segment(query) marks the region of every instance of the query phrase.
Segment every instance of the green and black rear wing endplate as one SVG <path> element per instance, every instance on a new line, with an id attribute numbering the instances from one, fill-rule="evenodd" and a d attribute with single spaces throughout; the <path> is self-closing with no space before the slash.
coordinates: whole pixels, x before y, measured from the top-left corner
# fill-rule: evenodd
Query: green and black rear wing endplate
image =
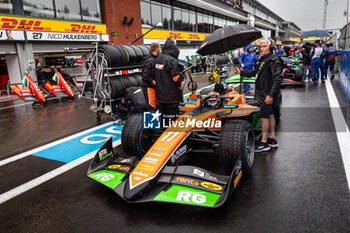
<path id="1" fill-rule="evenodd" d="M 155 202 L 164 202 L 214 208 L 219 207 L 224 204 L 231 195 L 242 176 L 242 162 L 240 158 L 237 162 L 230 176 L 219 175 L 201 168 L 193 166 L 164 166 L 162 170 L 154 180 L 143 190 L 141 195 L 136 199 L 128 200 L 124 196 L 129 176 L 135 166 L 137 165 L 138 161 L 136 157 L 125 158 L 121 158 L 114 154 L 106 157 L 111 150 L 112 144 L 109 148 L 108 141 L 97 153 L 90 166 L 88 173 L 88 177 L 114 190 L 117 194 L 130 203 Z"/>

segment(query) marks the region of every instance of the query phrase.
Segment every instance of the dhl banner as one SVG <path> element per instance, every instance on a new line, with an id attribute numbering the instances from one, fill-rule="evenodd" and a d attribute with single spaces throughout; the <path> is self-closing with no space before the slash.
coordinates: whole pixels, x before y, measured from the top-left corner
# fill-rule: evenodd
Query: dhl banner
<path id="1" fill-rule="evenodd" d="M 160 30 L 156 30 L 156 29 L 151 31 L 151 32 L 144 36 L 144 42 L 145 44 L 149 44 L 154 41 L 157 41 L 161 43 L 159 44 L 164 44 L 165 40 L 169 38 L 171 38 L 175 40 L 187 40 L 202 41 L 210 35 L 211 34 L 198 33 L 186 32 L 176 31 Z M 251 43 L 254 44 L 260 44 L 261 40 L 262 39 L 258 39 Z M 143 34 L 147 33 L 150 29 L 142 29 Z M 276 42 L 282 44 L 281 40 Z"/>
<path id="2" fill-rule="evenodd" d="M 323 38 L 319 37 L 310 37 L 308 38 L 304 38 L 303 41 L 311 41 L 320 40 L 327 41 L 331 38 L 327 37 L 321 37 Z"/>
<path id="3" fill-rule="evenodd" d="M 169 38 L 171 38 L 175 40 L 193 40 L 202 41 L 211 34 L 198 33 L 186 32 L 175 31 L 159 30 L 155 30 L 157 29 L 153 30 L 144 37 L 146 39 L 154 39 L 165 40 Z M 150 30 L 151 29 L 142 29 L 142 33 L 144 34 Z"/>
<path id="4" fill-rule="evenodd" d="M 25 28 L 28 40 L 32 40 L 69 41 L 108 41 L 109 37 L 107 31 L 106 25 L 100 24 L 79 23 L 75 22 L 52 20 L 29 18 L 16 17 L 8 16 L 4 16 L 0 15 L 0 40 L 25 40 L 24 31 Z"/>
<path id="5" fill-rule="evenodd" d="M 297 42 L 301 42 L 301 38 L 297 37 L 293 38 L 290 38 L 290 41 Z"/>

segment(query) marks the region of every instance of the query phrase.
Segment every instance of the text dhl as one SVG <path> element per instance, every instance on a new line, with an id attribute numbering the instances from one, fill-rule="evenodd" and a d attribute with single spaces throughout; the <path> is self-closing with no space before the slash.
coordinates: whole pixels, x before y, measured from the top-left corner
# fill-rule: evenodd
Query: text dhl
<path id="1" fill-rule="evenodd" d="M 170 32 L 169 34 L 169 38 L 176 39 L 182 39 L 183 37 L 182 38 L 181 33 L 176 33 Z"/>
<path id="2" fill-rule="evenodd" d="M 15 30 L 23 30 L 23 23 L 25 26 L 25 30 L 40 31 L 44 31 L 44 27 L 42 27 L 41 23 L 43 22 L 40 20 L 19 20 L 6 18 L 2 18 L 1 21 L 1 25 L 0 29 L 4 30 L 8 29 Z M 96 26 L 89 25 L 71 24 L 70 23 L 70 28 L 64 32 L 81 33 L 99 33 L 95 29 Z"/>

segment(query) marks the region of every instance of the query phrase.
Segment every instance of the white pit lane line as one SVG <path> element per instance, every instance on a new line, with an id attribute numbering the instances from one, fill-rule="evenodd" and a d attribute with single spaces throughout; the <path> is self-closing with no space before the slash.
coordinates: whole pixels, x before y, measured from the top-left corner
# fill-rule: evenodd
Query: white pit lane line
<path id="1" fill-rule="evenodd" d="M 326 88 L 329 101 L 332 114 L 333 120 L 335 127 L 338 141 L 341 153 L 345 171 L 349 189 L 350 191 L 350 134 L 349 129 L 344 118 L 343 114 L 336 96 L 329 77 L 326 81 Z"/>
<path id="2" fill-rule="evenodd" d="M 0 167 L 4 165 L 15 161 L 21 159 L 25 157 L 33 154 L 37 152 L 51 147 L 70 140 L 72 139 L 91 132 L 99 129 L 112 124 L 116 122 L 109 122 L 95 127 L 70 136 L 53 142 L 45 145 L 14 156 L 8 158 L 0 161 Z"/>
<path id="3" fill-rule="evenodd" d="M 27 191 L 37 186 L 62 174 L 67 171 L 72 169 L 90 160 L 94 157 L 98 150 L 96 150 L 92 152 L 71 162 L 66 164 L 51 171 L 45 174 L 26 183 L 15 188 L 0 195 L 0 204 L 1 204 Z M 113 142 L 113 147 L 120 145 L 120 139 L 115 142 Z"/>

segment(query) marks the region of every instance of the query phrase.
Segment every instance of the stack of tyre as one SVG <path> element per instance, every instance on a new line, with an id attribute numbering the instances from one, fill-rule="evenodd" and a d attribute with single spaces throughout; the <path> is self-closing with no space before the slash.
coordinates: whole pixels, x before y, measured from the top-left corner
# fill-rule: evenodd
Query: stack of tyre
<path id="1" fill-rule="evenodd" d="M 129 46 L 123 45 L 103 45 L 99 47 L 99 52 L 103 54 L 108 64 L 108 67 L 116 68 L 121 67 L 126 70 L 128 69 L 128 66 L 133 66 L 142 65 L 146 56 L 150 54 L 149 48 L 143 45 L 133 45 Z M 113 99 L 117 99 L 125 96 L 127 88 L 132 87 L 142 87 L 143 85 L 142 78 L 141 74 L 135 73 L 137 74 L 124 75 L 120 75 L 110 76 L 109 88 L 111 97 Z"/>
<path id="2" fill-rule="evenodd" d="M 143 45 L 133 45 L 129 46 L 123 45 L 103 45 L 99 47 L 99 53 L 100 53 L 104 54 L 106 61 L 107 59 L 108 67 L 125 67 L 130 66 L 141 65 L 143 62 L 145 57 L 150 54 L 150 52 L 149 48 Z"/>
<path id="3" fill-rule="evenodd" d="M 126 92 L 126 89 L 132 87 L 143 87 L 142 75 L 140 73 L 137 73 L 133 74 L 125 75 L 119 76 L 121 75 L 111 76 L 110 78 L 109 87 L 111 99 L 117 99 L 125 96 Z"/>

